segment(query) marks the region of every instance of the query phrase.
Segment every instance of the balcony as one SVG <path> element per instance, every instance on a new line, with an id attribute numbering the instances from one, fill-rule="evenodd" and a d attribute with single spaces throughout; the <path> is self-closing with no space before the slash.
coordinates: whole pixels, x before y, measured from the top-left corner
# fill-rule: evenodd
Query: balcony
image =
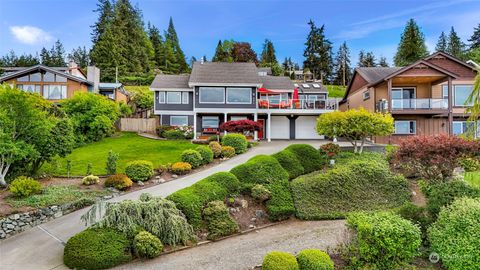
<path id="1" fill-rule="evenodd" d="M 441 110 L 448 109 L 448 99 L 439 99 L 423 98 L 421 99 L 392 99 L 392 110 Z"/>
<path id="2" fill-rule="evenodd" d="M 267 99 L 258 99 L 258 109 L 263 110 L 272 110 L 276 111 L 285 110 L 305 111 L 324 110 L 338 110 L 338 103 L 341 99 L 337 98 L 321 99 L 317 100 L 307 99 L 292 99 L 272 98 Z"/>

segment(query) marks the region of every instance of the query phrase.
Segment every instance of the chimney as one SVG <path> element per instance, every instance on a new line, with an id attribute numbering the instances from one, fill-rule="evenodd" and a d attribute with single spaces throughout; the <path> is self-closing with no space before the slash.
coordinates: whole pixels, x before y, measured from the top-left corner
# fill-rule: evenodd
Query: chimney
<path id="1" fill-rule="evenodd" d="M 204 64 L 204 60 L 205 62 L 203 55 L 201 58 L 201 64 Z"/>
<path id="2" fill-rule="evenodd" d="M 98 93 L 99 92 L 100 74 L 100 70 L 95 66 L 88 66 L 87 69 L 87 80 L 91 82 L 93 82 L 93 91 L 94 93 Z"/>

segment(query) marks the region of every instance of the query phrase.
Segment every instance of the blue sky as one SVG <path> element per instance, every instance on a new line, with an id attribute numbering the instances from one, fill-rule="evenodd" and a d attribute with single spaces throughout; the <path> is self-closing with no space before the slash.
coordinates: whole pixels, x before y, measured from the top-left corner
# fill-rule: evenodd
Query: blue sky
<path id="1" fill-rule="evenodd" d="M 351 50 L 353 63 L 357 62 L 358 52 L 362 49 L 374 52 L 377 57 L 385 56 L 391 64 L 403 28 L 408 18 L 415 18 L 425 34 L 428 48 L 432 52 L 441 31 L 448 31 L 452 25 L 465 42 L 471 35 L 474 27 L 480 23 L 480 0 L 432 1 L 393 1 L 389 0 L 377 1 L 280 1 L 266 0 L 180 1 L 131 0 L 142 9 L 145 22 L 149 21 L 161 29 L 166 29 L 169 17 L 172 16 L 183 49 L 187 57 L 194 56 L 198 59 L 206 54 L 209 60 L 213 55 L 218 39 L 231 39 L 250 42 L 255 50 L 260 54 L 264 38 L 273 40 L 279 61 L 288 56 L 300 64 L 303 60 L 304 43 L 309 29 L 307 23 L 309 19 L 313 19 L 317 25 L 325 24 L 327 37 L 334 43 L 334 53 L 342 42 L 346 41 Z M 13 49 L 17 54 L 38 52 L 43 46 L 50 48 L 56 39 L 60 39 L 68 51 L 77 46 L 91 46 L 90 35 L 91 27 L 97 16 L 93 11 L 96 7 L 96 0 L 0 0 L 0 54 L 3 55 Z"/>

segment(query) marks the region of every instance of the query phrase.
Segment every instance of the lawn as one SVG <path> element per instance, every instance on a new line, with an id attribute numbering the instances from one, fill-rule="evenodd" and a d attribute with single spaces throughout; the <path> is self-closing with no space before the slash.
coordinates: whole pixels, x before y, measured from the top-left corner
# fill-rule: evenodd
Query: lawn
<path id="1" fill-rule="evenodd" d="M 157 167 L 162 164 L 173 163 L 179 161 L 181 153 L 187 149 L 195 148 L 197 146 L 185 140 L 173 141 L 148 139 L 131 132 L 124 132 L 112 137 L 106 138 L 98 142 L 91 143 L 78 148 L 65 158 L 58 158 L 42 167 L 43 172 L 56 176 L 67 176 L 67 160 L 71 160 L 71 170 L 70 174 L 74 176 L 86 175 L 87 164 L 91 162 L 93 175 L 106 175 L 105 165 L 107 157 L 110 150 L 119 154 L 119 159 L 117 165 L 117 172 L 123 172 L 126 165 L 129 161 L 138 160 L 146 160 L 150 161 Z"/>
<path id="2" fill-rule="evenodd" d="M 465 175 L 465 180 L 473 186 L 480 188 L 480 171 L 476 171 L 478 172 L 466 172 Z"/>
<path id="3" fill-rule="evenodd" d="M 324 85 L 325 87 L 328 91 L 328 96 L 331 98 L 343 98 L 346 90 L 346 87 L 339 85 Z"/>

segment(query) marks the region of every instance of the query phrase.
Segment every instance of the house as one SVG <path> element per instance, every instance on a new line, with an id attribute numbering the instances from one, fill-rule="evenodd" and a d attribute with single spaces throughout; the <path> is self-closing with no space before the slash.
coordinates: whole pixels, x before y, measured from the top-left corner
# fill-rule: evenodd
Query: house
<path id="1" fill-rule="evenodd" d="M 256 67 L 254 63 L 196 62 L 193 65 L 191 74 L 177 75 L 157 75 L 151 85 L 151 90 L 155 92 L 154 114 L 158 116 L 161 125 L 180 126 L 193 126 L 195 131 L 195 138 L 205 138 L 218 133 L 220 124 L 227 121 L 248 119 L 260 122 L 264 128 L 254 134 L 254 140 L 291 139 L 316 139 L 323 138 L 316 133 L 316 119 L 320 114 L 335 110 L 337 105 L 336 100 L 328 99 L 328 94 L 322 86 L 309 84 L 295 86 L 291 80 L 287 77 L 267 75 L 265 71 Z"/>
<path id="2" fill-rule="evenodd" d="M 410 135 L 430 135 L 443 133 L 454 135 L 459 135 L 464 133 L 468 130 L 470 123 L 467 123 L 468 114 L 465 109 L 472 104 L 466 104 L 467 97 L 471 94 L 476 73 L 474 67 L 444 52 L 437 52 L 406 67 L 362 67 L 355 69 L 352 80 L 348 86 L 345 96 L 340 103 L 340 110 L 363 107 L 370 111 L 385 112 L 391 113 L 395 121 L 395 131 L 393 135 L 386 137 L 374 137 L 376 143 L 397 143 L 400 139 Z"/>
<path id="3" fill-rule="evenodd" d="M 102 94 L 109 97 L 114 100 L 128 102 L 129 94 L 120 83 L 100 83 L 100 70 L 93 66 L 88 66 L 86 75 L 74 62 L 70 62 L 68 67 L 48 67 L 41 64 L 29 67 L 1 67 L 4 72 L 0 78 L 0 83 L 7 83 L 20 89 L 27 92 L 37 93 L 41 95 L 46 99 L 55 102 L 72 97 L 75 93 L 82 92 L 92 92 Z"/>

